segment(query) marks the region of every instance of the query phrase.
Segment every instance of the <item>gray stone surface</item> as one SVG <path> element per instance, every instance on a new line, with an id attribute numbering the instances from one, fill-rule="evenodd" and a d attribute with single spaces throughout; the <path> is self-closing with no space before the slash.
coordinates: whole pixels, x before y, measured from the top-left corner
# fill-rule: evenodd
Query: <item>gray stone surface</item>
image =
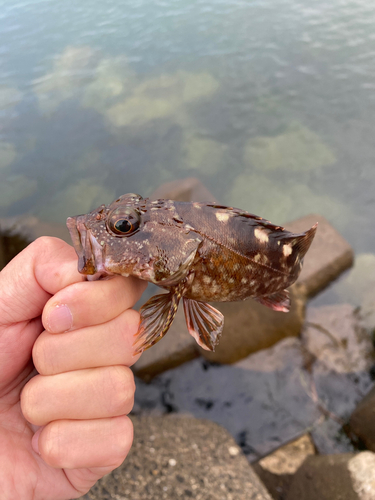
<path id="1" fill-rule="evenodd" d="M 297 472 L 294 477 L 285 500 L 374 500 L 375 496 L 375 455 L 370 452 L 363 452 L 358 454 L 344 454 L 308 457 Z"/>
<path id="2" fill-rule="evenodd" d="M 184 417 L 142 417 L 133 419 L 135 430 L 135 440 L 130 453 L 123 465 L 99 481 L 81 500 L 168 500 L 193 498 L 197 500 L 271 500 L 271 498 L 229 433 L 219 426 L 211 422 Z"/>
<path id="3" fill-rule="evenodd" d="M 301 338 L 286 338 L 272 347 L 253 354 L 233 365 L 214 365 L 200 358 L 160 375 L 150 385 L 137 381 L 134 411 L 158 415 L 170 412 L 187 413 L 199 418 L 208 418 L 222 425 L 236 438 L 250 461 L 255 461 L 304 433 L 310 432 L 320 453 L 343 453 L 354 449 L 341 427 L 373 384 L 369 372 L 372 363 L 373 349 L 370 339 L 362 329 L 352 307 L 345 305 L 307 309 L 307 324 Z"/>
<path id="4" fill-rule="evenodd" d="M 285 225 L 286 229 L 296 233 L 304 231 L 317 222 L 319 223 L 316 235 L 308 252 L 304 260 L 304 265 L 300 276 L 297 282 L 300 292 L 309 298 L 314 296 L 334 280 L 344 271 L 352 265 L 354 260 L 354 254 L 353 250 L 349 244 L 334 228 L 323 216 L 313 214 L 301 218 Z"/>
<path id="5" fill-rule="evenodd" d="M 349 422 L 350 428 L 354 435 L 363 442 L 368 449 L 375 452 L 375 387 L 373 387 L 359 404 L 352 414 Z"/>

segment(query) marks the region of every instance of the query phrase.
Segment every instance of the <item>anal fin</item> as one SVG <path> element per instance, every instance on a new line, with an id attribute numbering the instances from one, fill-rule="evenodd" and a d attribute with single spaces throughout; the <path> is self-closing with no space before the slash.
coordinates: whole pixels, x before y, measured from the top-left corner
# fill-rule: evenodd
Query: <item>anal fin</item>
<path id="1" fill-rule="evenodd" d="M 197 301 L 190 299 L 183 298 L 183 303 L 186 321 L 189 333 L 193 336 L 198 344 L 205 350 L 214 351 L 223 329 L 224 321 L 224 317 L 222 313 L 207 303 Z"/>
<path id="2" fill-rule="evenodd" d="M 276 311 L 283 312 L 289 312 L 290 308 L 290 295 L 288 290 L 283 290 L 267 296 L 257 297 L 253 299 L 263 305 L 268 307 Z"/>
<path id="3" fill-rule="evenodd" d="M 136 339 L 133 345 L 135 349 L 135 354 L 138 354 L 149 348 L 160 340 L 167 332 L 173 321 L 177 311 L 180 298 L 180 295 L 176 293 L 171 292 L 153 296 L 141 307 L 140 311 L 141 319 L 138 331 L 136 335 Z"/>

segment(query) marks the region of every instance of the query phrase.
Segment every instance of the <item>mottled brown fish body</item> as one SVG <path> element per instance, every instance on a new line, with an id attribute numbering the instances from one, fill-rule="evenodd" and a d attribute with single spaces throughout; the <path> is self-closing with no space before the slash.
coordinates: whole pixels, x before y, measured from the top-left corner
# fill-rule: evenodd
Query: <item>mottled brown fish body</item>
<path id="1" fill-rule="evenodd" d="M 203 348 L 212 350 L 217 343 L 223 326 L 223 316 L 205 302 L 242 300 L 251 297 L 276 310 L 287 312 L 289 308 L 289 298 L 286 290 L 297 278 L 300 272 L 303 258 L 311 243 L 316 230 L 316 225 L 305 233 L 294 234 L 259 217 L 241 210 L 212 203 L 178 202 L 170 200 L 154 200 L 144 199 L 138 195 L 129 194 L 121 197 L 109 206 L 102 206 L 87 215 L 69 218 L 67 223 L 79 258 L 79 271 L 96 279 L 111 274 L 131 275 L 154 283 L 169 290 L 168 294 L 154 297 L 141 308 L 141 322 L 136 344 L 138 352 L 153 345 L 165 334 L 174 318 L 180 299 L 182 299 L 189 331 Z"/>

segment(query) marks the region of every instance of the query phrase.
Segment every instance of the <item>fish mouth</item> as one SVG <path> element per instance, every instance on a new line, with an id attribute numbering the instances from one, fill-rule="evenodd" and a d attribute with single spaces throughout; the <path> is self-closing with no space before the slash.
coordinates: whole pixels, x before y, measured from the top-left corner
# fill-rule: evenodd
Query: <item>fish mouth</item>
<path id="1" fill-rule="evenodd" d="M 86 275 L 87 280 L 91 281 L 106 277 L 109 273 L 106 272 L 104 265 L 103 247 L 98 242 L 91 232 L 85 225 L 85 216 L 70 217 L 68 218 L 66 223 L 72 240 L 73 246 L 78 256 L 78 270 L 81 274 Z"/>

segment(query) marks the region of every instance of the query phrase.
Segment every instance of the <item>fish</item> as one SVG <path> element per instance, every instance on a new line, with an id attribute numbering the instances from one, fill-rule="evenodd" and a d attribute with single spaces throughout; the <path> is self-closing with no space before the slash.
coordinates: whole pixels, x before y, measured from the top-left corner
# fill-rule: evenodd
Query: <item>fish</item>
<path id="1" fill-rule="evenodd" d="M 133 193 L 127 193 L 108 205 L 102 205 L 89 213 L 67 218 L 67 224 L 78 259 L 78 271 L 89 280 L 104 279 L 114 275 L 131 276 L 153 283 L 164 289 L 163 293 L 153 296 L 140 309 L 140 324 L 134 343 L 135 353 L 140 353 L 154 345 L 166 334 L 174 319 L 180 302 L 182 301 L 188 331 L 204 350 L 214 351 L 223 330 L 224 320 L 223 314 L 208 302 L 236 301 L 251 298 L 275 311 L 288 312 L 290 308 L 290 297 L 287 288 L 295 282 L 301 271 L 303 259 L 315 236 L 317 223 L 305 232 L 295 234 L 258 216 L 237 208 L 221 205 L 214 202 L 181 202 L 165 199 L 152 200 Z"/>

